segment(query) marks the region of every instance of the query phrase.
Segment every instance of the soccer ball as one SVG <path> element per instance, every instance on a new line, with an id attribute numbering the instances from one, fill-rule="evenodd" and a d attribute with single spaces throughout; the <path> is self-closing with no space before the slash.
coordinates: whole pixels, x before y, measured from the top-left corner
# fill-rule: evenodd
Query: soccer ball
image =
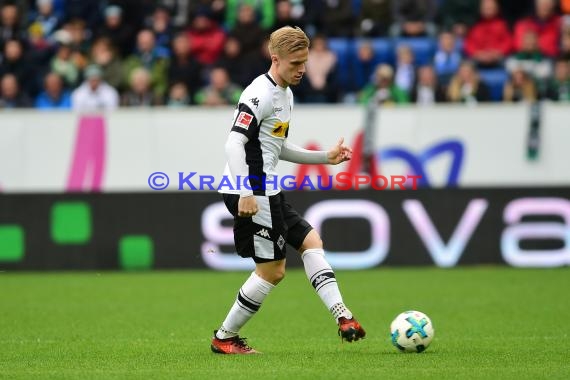
<path id="1" fill-rule="evenodd" d="M 430 344 L 434 336 L 434 329 L 431 321 L 429 317 L 423 313 L 418 311 L 407 311 L 398 315 L 392 322 L 390 327 L 392 344 L 402 352 L 423 352 Z"/>

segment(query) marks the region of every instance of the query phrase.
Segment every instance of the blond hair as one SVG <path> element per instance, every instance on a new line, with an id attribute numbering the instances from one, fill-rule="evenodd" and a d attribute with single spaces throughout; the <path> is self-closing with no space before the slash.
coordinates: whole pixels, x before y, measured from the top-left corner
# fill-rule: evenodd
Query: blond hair
<path id="1" fill-rule="evenodd" d="M 273 32 L 270 36 L 268 49 L 271 55 L 280 55 L 292 53 L 299 50 L 308 48 L 310 44 L 309 39 L 303 31 L 303 30 L 298 27 L 285 26 Z"/>

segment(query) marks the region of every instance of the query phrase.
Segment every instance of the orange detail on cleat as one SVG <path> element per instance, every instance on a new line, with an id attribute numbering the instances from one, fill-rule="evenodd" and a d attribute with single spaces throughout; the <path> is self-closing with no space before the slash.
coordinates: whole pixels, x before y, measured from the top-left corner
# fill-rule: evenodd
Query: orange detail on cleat
<path id="1" fill-rule="evenodd" d="M 212 352 L 220 354 L 257 354 L 261 353 L 250 347 L 246 342 L 246 338 L 241 338 L 237 336 L 225 339 L 221 339 L 217 338 L 214 331 L 214 337 L 212 338 L 211 347 Z"/>
<path id="2" fill-rule="evenodd" d="M 339 330 L 338 328 L 338 334 L 341 338 L 341 342 L 345 340 L 348 342 L 357 341 L 364 338 L 366 334 L 366 332 L 355 318 L 349 319 L 342 317 L 338 319 Z"/>

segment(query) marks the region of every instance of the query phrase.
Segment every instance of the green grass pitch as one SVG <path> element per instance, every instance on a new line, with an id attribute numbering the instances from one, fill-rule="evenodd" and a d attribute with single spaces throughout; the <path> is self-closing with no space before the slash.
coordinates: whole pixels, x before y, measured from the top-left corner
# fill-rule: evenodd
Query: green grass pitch
<path id="1" fill-rule="evenodd" d="M 454 379 L 477 378 L 500 379 L 570 379 L 570 272 L 569 268 L 548 270 L 526 270 L 497 267 L 475 267 L 445 270 L 432 268 L 386 269 L 354 272 L 338 271 L 337 276 L 346 301 L 368 332 L 366 340 L 350 344 L 339 342 L 334 322 L 300 270 L 291 270 L 242 332 L 263 355 L 226 356 L 211 354 L 209 344 L 213 329 L 218 327 L 248 273 L 228 273 L 197 271 L 126 273 L 0 273 L 0 378 L 15 379 L 51 378 L 56 379 L 246 379 L 339 379 L 343 378 L 360 379 Z M 416 309 L 427 313 L 433 321 L 436 332 L 433 344 L 423 354 L 401 354 L 390 345 L 389 324 L 398 313 L 409 309 Z"/>

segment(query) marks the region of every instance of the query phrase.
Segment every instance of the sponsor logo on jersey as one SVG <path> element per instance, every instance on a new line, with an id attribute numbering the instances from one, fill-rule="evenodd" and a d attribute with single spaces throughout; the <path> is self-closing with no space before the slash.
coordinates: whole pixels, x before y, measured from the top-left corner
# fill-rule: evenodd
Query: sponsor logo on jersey
<path id="1" fill-rule="evenodd" d="M 234 125 L 241 128 L 248 129 L 253 119 L 253 115 L 250 114 L 246 112 L 240 112 L 238 116 Z"/>
<path id="2" fill-rule="evenodd" d="M 271 134 L 276 137 L 287 137 L 289 125 L 289 122 L 276 122 L 272 131 Z"/>
<path id="3" fill-rule="evenodd" d="M 267 229 L 263 228 L 256 232 L 256 234 L 265 238 L 270 239 L 270 235 Z"/>
<path id="4" fill-rule="evenodd" d="M 273 110 L 274 113 L 277 113 L 283 111 L 283 107 L 274 107 Z"/>

